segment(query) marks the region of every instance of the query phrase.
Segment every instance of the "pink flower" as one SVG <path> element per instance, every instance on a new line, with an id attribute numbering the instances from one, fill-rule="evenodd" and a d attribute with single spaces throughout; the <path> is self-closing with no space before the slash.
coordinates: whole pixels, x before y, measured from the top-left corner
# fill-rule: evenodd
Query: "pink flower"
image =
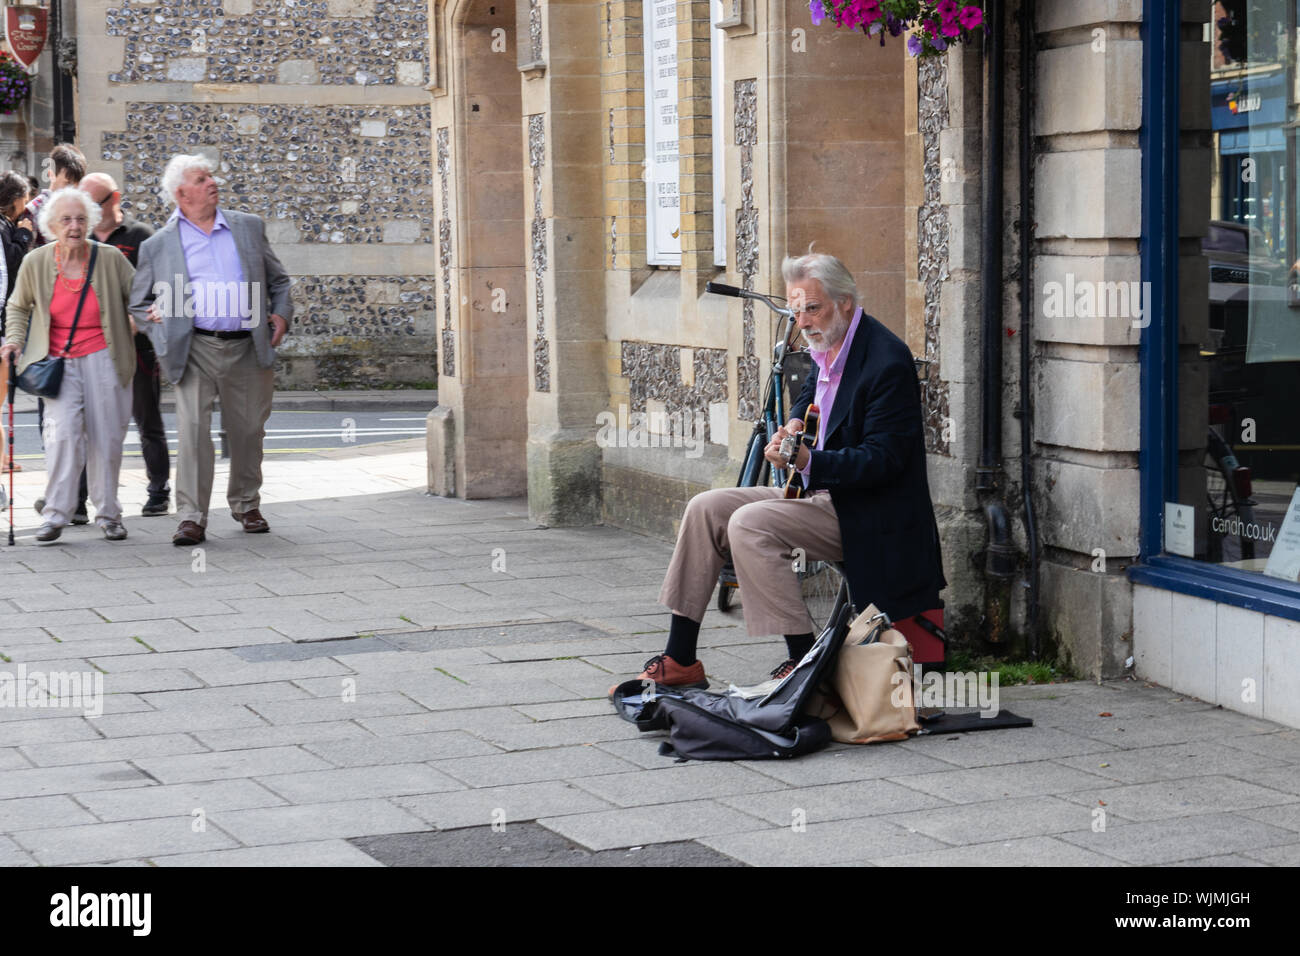
<path id="1" fill-rule="evenodd" d="M 933 20 L 922 20 L 922 29 L 932 37 L 936 37 L 937 33 L 936 26 Z"/>
<path id="2" fill-rule="evenodd" d="M 940 27 L 940 32 L 947 37 L 956 37 L 960 36 L 961 28 L 959 24 L 954 20 L 947 20 L 942 23 Z"/>
<path id="3" fill-rule="evenodd" d="M 951 20 L 957 15 L 958 7 L 956 0 L 939 0 L 936 7 L 936 11 L 944 22 Z"/>
<path id="4" fill-rule="evenodd" d="M 961 10 L 958 15 L 958 19 L 964 29 L 972 29 L 982 24 L 983 20 L 983 15 L 982 11 L 979 7 L 971 6 L 967 6 Z"/>

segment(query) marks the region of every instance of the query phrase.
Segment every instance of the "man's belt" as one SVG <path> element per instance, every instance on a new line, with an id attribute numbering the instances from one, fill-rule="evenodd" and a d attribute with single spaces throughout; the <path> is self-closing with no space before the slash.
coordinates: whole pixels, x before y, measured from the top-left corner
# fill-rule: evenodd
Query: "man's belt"
<path id="1" fill-rule="evenodd" d="M 248 330 L 222 331 L 206 329 L 198 327 L 193 328 L 194 333 L 218 338 L 219 339 L 239 339 L 251 337 L 252 332 Z"/>

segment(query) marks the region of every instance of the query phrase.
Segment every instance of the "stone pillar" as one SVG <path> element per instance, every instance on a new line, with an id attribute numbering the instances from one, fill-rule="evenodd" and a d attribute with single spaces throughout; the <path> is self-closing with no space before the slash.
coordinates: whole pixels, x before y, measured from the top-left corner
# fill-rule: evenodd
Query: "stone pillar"
<path id="1" fill-rule="evenodd" d="M 1102 290 L 1102 283 L 1140 282 L 1141 84 L 1141 2 L 1074 2 L 1037 4 L 1037 97 L 1034 132 L 1042 148 L 1035 162 L 1035 250 L 1033 268 L 1035 295 L 1034 336 L 1039 352 L 1035 374 L 1036 499 L 1044 558 L 1041 577 L 1044 624 L 1062 652 L 1081 672 L 1098 677 L 1119 676 L 1132 649 L 1132 591 L 1124 568 L 1139 553 L 1139 330 L 1130 316 L 1056 308 L 1048 298 L 1067 288 Z"/>
<path id="2" fill-rule="evenodd" d="M 541 524 L 553 526 L 594 524 L 600 521 L 600 450 L 596 443 L 598 415 L 609 404 L 605 373 L 605 280 L 606 248 L 599 169 L 609 123 L 601 111 L 601 46 L 608 30 L 604 5 L 583 0 L 551 0 L 532 4 L 528 13 L 537 26 L 531 37 L 537 51 L 523 85 L 523 118 L 528 246 L 526 293 L 530 366 L 528 401 L 527 473 L 530 517 Z"/>
<path id="3" fill-rule="evenodd" d="M 527 234 L 521 97 L 515 5 L 487 0 L 464 0 L 443 10 L 435 25 L 445 36 L 446 68 L 436 79 L 440 93 L 433 114 L 434 197 L 438 242 L 441 362 L 438 409 L 430 421 L 430 487 L 433 492 L 471 498 L 521 496 L 528 486 L 525 459 L 528 347 L 525 266 Z"/>

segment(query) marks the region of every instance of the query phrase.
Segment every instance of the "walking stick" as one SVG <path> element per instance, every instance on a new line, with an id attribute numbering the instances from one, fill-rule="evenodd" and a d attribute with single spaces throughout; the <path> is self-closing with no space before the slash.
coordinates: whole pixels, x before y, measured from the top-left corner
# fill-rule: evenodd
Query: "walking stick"
<path id="1" fill-rule="evenodd" d="M 14 546 L 15 542 L 14 531 L 14 497 L 13 493 L 14 477 L 14 405 L 16 389 L 16 368 L 12 353 L 7 357 L 9 367 L 7 381 L 8 424 L 7 435 L 7 461 L 9 481 L 9 519 L 8 546 Z"/>

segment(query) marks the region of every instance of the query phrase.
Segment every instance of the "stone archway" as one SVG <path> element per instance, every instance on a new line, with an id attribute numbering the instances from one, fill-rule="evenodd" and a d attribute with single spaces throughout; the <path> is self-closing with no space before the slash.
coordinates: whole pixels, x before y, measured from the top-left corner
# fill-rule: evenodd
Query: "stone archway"
<path id="1" fill-rule="evenodd" d="M 439 440 L 447 453 L 431 458 L 431 488 L 467 498 L 524 496 L 527 489 L 526 445 L 529 353 L 525 291 L 526 224 L 525 219 L 521 90 L 515 50 L 515 6 L 508 0 L 463 0 L 451 9 L 448 51 L 452 123 L 449 131 L 435 131 L 439 188 L 452 201 L 443 203 L 439 254 L 448 278 L 439 399 L 444 430 Z"/>

